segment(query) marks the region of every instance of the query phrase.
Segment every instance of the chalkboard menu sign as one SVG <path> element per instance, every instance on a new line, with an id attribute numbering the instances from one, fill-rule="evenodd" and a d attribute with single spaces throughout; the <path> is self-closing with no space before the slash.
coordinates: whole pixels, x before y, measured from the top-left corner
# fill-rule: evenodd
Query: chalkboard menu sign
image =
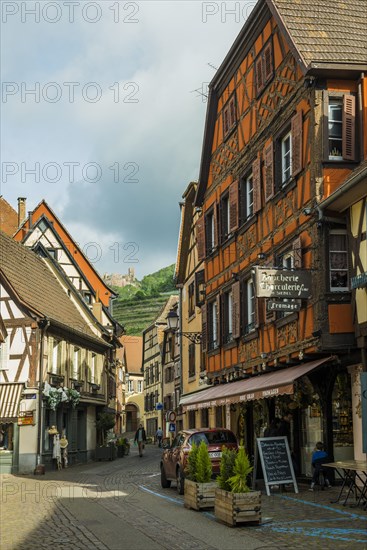
<path id="1" fill-rule="evenodd" d="M 257 438 L 257 447 L 261 462 L 267 494 L 269 497 L 270 491 L 269 487 L 272 485 L 293 484 L 296 493 L 298 493 L 298 489 L 287 439 L 286 437 L 270 437 L 266 438 Z"/>

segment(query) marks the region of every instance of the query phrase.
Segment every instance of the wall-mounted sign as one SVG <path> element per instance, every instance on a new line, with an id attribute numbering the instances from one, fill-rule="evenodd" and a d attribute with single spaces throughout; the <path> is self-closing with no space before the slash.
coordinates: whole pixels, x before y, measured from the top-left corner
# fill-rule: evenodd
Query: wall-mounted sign
<path id="1" fill-rule="evenodd" d="M 256 297 L 275 298 L 309 298 L 311 294 L 311 274 L 309 271 L 291 270 L 281 270 L 269 268 L 265 268 L 255 267 L 255 274 Z"/>
<path id="2" fill-rule="evenodd" d="M 156 403 L 155 408 L 157 410 L 163 410 L 163 403 Z"/>
<path id="3" fill-rule="evenodd" d="M 17 422 L 19 426 L 24 425 L 32 425 L 34 424 L 34 420 L 33 411 L 22 411 L 24 412 L 19 412 L 18 421 L 19 422 Z"/>
<path id="4" fill-rule="evenodd" d="M 351 288 L 353 289 L 366 287 L 367 285 L 367 271 L 356 276 L 351 278 Z"/>
<path id="5" fill-rule="evenodd" d="M 175 423 L 170 423 L 169 426 L 169 432 L 174 432 L 176 431 L 176 427 Z"/>
<path id="6" fill-rule="evenodd" d="M 23 397 L 25 399 L 36 399 L 37 397 L 38 396 L 34 393 L 30 393 L 32 394 L 24 394 Z"/>
<path id="7" fill-rule="evenodd" d="M 288 301 L 277 301 L 272 299 L 268 299 L 267 302 L 267 311 L 275 311 L 290 312 L 299 311 L 301 307 L 301 302 L 300 300 Z"/>
<path id="8" fill-rule="evenodd" d="M 172 422 L 174 423 L 176 419 L 176 413 L 173 411 L 168 411 L 166 414 L 166 421 L 168 422 Z"/>

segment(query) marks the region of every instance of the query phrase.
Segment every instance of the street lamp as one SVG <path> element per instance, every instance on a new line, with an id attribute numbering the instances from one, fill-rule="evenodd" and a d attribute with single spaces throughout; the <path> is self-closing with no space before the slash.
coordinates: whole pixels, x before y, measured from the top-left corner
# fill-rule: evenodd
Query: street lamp
<path id="1" fill-rule="evenodd" d="M 171 309 L 167 315 L 167 326 L 170 331 L 174 332 L 180 336 L 183 336 L 189 339 L 192 343 L 199 344 L 201 341 L 202 336 L 201 332 L 184 332 L 178 331 L 179 318 L 175 309 Z"/>

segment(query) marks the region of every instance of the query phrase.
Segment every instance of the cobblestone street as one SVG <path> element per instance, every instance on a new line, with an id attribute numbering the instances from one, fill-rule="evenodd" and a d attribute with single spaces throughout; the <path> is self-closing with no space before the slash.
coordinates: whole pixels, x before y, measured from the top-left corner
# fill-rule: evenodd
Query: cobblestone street
<path id="1" fill-rule="evenodd" d="M 321 491 L 310 492 L 307 485 L 301 486 L 299 495 L 294 494 L 291 489 L 285 493 L 276 492 L 269 497 L 263 494 L 262 501 L 263 524 L 259 526 L 230 528 L 215 521 L 213 511 L 197 512 L 185 509 L 182 498 L 173 488 L 164 490 L 160 487 L 159 464 L 160 451 L 155 447 L 148 446 L 144 457 L 140 460 L 134 448 L 130 456 L 111 462 L 101 462 L 77 466 L 67 470 L 48 472 L 44 477 L 3 475 L 1 501 L 1 550 L 50 548 L 77 549 L 89 548 L 119 550 L 169 548 L 173 550 L 184 549 L 250 549 L 270 548 L 282 550 L 287 548 L 328 549 L 365 548 L 367 543 L 366 512 L 359 508 L 351 508 L 329 502 L 338 495 L 338 488 Z"/>

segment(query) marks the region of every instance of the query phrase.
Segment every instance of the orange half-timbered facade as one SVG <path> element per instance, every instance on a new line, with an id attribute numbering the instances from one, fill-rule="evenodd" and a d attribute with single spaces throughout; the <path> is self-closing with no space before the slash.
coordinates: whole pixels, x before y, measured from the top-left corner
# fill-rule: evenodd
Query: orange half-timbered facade
<path id="1" fill-rule="evenodd" d="M 350 243 L 346 216 L 341 213 L 329 215 L 319 204 L 336 191 L 366 157 L 366 113 L 367 99 L 364 15 L 362 5 L 335 1 L 259 0 L 209 87 L 209 97 L 196 207 L 203 209 L 197 227 L 198 248 L 205 263 L 206 302 L 202 312 L 206 372 L 214 386 L 185 402 L 185 411 L 207 408 L 213 425 L 216 407 L 226 407 L 226 423 L 254 450 L 255 440 L 274 417 L 293 411 L 291 444 L 301 473 L 309 474 L 311 452 L 317 440 L 324 440 L 330 455 L 338 459 L 355 457 L 352 430 L 351 382 L 348 366 L 362 363 L 361 350 L 356 346 L 351 287 Z"/>

